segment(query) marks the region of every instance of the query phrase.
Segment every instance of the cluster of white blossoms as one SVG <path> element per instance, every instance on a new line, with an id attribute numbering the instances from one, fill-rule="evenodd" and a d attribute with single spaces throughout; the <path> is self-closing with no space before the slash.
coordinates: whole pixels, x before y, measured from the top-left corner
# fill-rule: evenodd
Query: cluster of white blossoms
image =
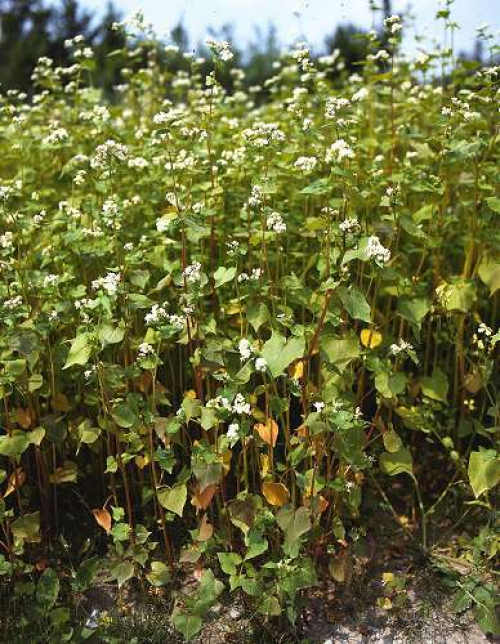
<path id="1" fill-rule="evenodd" d="M 367 99 L 369 95 L 369 91 L 364 87 L 363 87 L 358 90 L 352 95 L 352 102 L 354 103 L 363 101 Z"/>
<path id="2" fill-rule="evenodd" d="M 43 284 L 44 287 L 51 287 L 56 285 L 59 279 L 58 275 L 53 274 L 49 274 L 44 277 Z"/>
<path id="3" fill-rule="evenodd" d="M 305 42 L 298 42 L 295 46 L 291 52 L 291 56 L 300 66 L 303 71 L 307 71 L 310 66 L 310 62 L 309 58 L 310 54 L 310 50 L 308 44 Z"/>
<path id="4" fill-rule="evenodd" d="M 246 338 L 242 338 L 239 342 L 238 346 L 238 350 L 240 354 L 240 360 L 243 361 L 248 360 L 251 356 L 253 354 L 254 350 L 250 342 Z"/>
<path id="5" fill-rule="evenodd" d="M 384 49 L 380 49 L 375 55 L 369 55 L 368 57 L 375 61 L 380 60 L 387 60 L 390 58 L 390 54 Z"/>
<path id="6" fill-rule="evenodd" d="M 154 354 L 154 350 L 153 346 L 148 343 L 144 342 L 139 345 L 138 350 L 138 356 L 139 358 L 143 358 L 149 355 Z"/>
<path id="7" fill-rule="evenodd" d="M 286 224 L 284 221 L 282 216 L 277 212 L 273 211 L 267 218 L 267 226 L 268 230 L 272 230 L 278 234 L 283 234 L 286 230 Z"/>
<path id="8" fill-rule="evenodd" d="M 12 192 L 12 188 L 9 186 L 0 186 L 0 201 L 7 201 L 9 197 L 10 197 Z"/>
<path id="9" fill-rule="evenodd" d="M 227 62 L 233 59 L 234 55 L 231 49 L 230 44 L 226 41 L 221 41 L 210 38 L 207 38 L 205 42 L 208 48 L 214 53 L 216 57 L 225 62 Z"/>
<path id="10" fill-rule="evenodd" d="M 232 412 L 238 415 L 251 415 L 251 407 L 242 394 L 238 393 L 235 397 L 232 404 Z"/>
<path id="11" fill-rule="evenodd" d="M 329 164 L 333 161 L 342 161 L 347 158 L 351 159 L 355 157 L 355 153 L 345 140 L 341 138 L 334 142 L 327 151 L 326 156 L 326 160 Z"/>
<path id="12" fill-rule="evenodd" d="M 341 231 L 346 233 L 358 231 L 360 228 L 360 226 L 357 218 L 347 218 L 338 224 Z"/>
<path id="13" fill-rule="evenodd" d="M 394 36 L 402 30 L 402 23 L 400 15 L 391 15 L 384 20 L 384 25 L 387 31 L 388 31 Z"/>
<path id="14" fill-rule="evenodd" d="M 53 127 L 53 128 L 46 137 L 43 138 L 42 143 L 47 145 L 60 143 L 68 139 L 69 135 L 67 130 L 62 127 Z"/>
<path id="15" fill-rule="evenodd" d="M 0 236 L 0 247 L 4 249 L 12 249 L 13 247 L 13 233 L 9 231 L 8 231 L 1 235 Z"/>
<path id="16" fill-rule="evenodd" d="M 239 415 L 250 415 L 251 411 L 251 407 L 242 394 L 237 393 L 231 404 L 228 398 L 220 395 L 207 401 L 206 406 L 208 408 L 216 409 Z"/>
<path id="17" fill-rule="evenodd" d="M 301 171 L 307 173 L 312 172 L 316 167 L 318 163 L 318 159 L 314 156 L 301 156 L 295 161 L 294 166 Z"/>
<path id="18" fill-rule="evenodd" d="M 259 208 L 262 203 L 262 195 L 261 191 L 260 186 L 256 185 L 251 188 L 251 194 L 247 201 L 247 206 L 251 208 Z"/>
<path id="19" fill-rule="evenodd" d="M 105 291 L 108 295 L 112 296 L 116 295 L 121 279 L 121 274 L 119 273 L 108 272 L 105 277 L 101 277 L 97 279 L 92 281 L 92 288 L 95 290 L 101 289 Z"/>
<path id="20" fill-rule="evenodd" d="M 262 269 L 260 268 L 253 268 L 250 274 L 246 272 L 243 272 L 238 275 L 237 280 L 240 283 L 248 281 L 256 281 L 260 279 L 262 275 Z"/>
<path id="21" fill-rule="evenodd" d="M 399 354 L 408 352 L 413 350 L 413 346 L 408 342 L 402 339 L 399 339 L 397 344 L 395 343 L 391 344 L 390 349 L 390 353 L 395 356 L 399 355 Z"/>
<path id="22" fill-rule="evenodd" d="M 201 271 L 202 267 L 200 262 L 194 262 L 193 264 L 186 266 L 183 272 L 183 275 L 188 283 L 196 283 L 200 281 L 201 275 Z"/>
<path id="23" fill-rule="evenodd" d="M 276 123 L 271 123 L 257 122 L 250 128 L 243 129 L 242 135 L 243 139 L 255 147 L 260 148 L 266 147 L 273 143 L 280 143 L 285 141 L 285 135 Z"/>
<path id="24" fill-rule="evenodd" d="M 13 310 L 21 306 L 23 302 L 22 297 L 23 296 L 16 296 L 12 298 L 4 301 L 3 304 L 4 308 L 11 310 Z"/>
<path id="25" fill-rule="evenodd" d="M 255 361 L 255 369 L 260 372 L 264 373 L 266 372 L 268 367 L 268 363 L 266 359 L 262 357 L 257 357 Z"/>
<path id="26" fill-rule="evenodd" d="M 239 434 L 239 430 L 240 428 L 238 423 L 237 422 L 233 422 L 228 426 L 228 430 L 226 435 L 228 440 L 234 445 L 239 439 L 240 438 Z"/>
<path id="27" fill-rule="evenodd" d="M 484 323 L 479 323 L 476 333 L 473 334 L 473 343 L 481 350 L 485 349 L 490 344 L 493 333 L 492 329 Z"/>
<path id="28" fill-rule="evenodd" d="M 90 159 L 90 164 L 93 169 L 99 169 L 104 167 L 111 159 L 115 159 L 119 161 L 125 161 L 128 155 L 128 146 L 118 143 L 114 139 L 110 139 L 96 148 L 94 156 Z"/>
<path id="29" fill-rule="evenodd" d="M 346 108 L 350 105 L 350 101 L 346 98 L 340 97 L 329 97 L 326 102 L 325 113 L 325 118 L 329 120 L 336 120 L 338 117 L 338 112 Z"/>
<path id="30" fill-rule="evenodd" d="M 366 252 L 369 258 L 373 259 L 379 264 L 383 264 L 389 261 L 391 257 L 391 253 L 389 249 L 386 248 L 382 245 L 378 236 L 369 236 L 366 248 Z"/>

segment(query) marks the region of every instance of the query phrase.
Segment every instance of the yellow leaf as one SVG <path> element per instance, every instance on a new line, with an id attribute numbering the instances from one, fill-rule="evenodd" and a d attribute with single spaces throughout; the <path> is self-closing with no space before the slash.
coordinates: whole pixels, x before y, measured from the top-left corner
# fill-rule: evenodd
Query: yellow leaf
<path id="1" fill-rule="evenodd" d="M 140 470 L 144 469 L 145 466 L 149 464 L 150 460 L 148 455 L 137 455 L 135 458 L 135 462 L 137 466 Z"/>
<path id="2" fill-rule="evenodd" d="M 225 477 L 229 472 L 231 468 L 232 452 L 231 450 L 227 450 L 222 456 L 222 459 L 223 473 Z"/>
<path id="3" fill-rule="evenodd" d="M 257 432 L 262 440 L 269 445 L 275 446 L 276 444 L 279 430 L 277 423 L 273 419 L 269 418 L 265 424 L 259 423 L 254 426 L 254 428 Z"/>
<path id="4" fill-rule="evenodd" d="M 11 494 L 15 490 L 19 488 L 23 485 L 27 478 L 26 473 L 19 466 L 10 476 L 8 481 L 8 485 L 3 498 L 5 498 Z"/>
<path id="5" fill-rule="evenodd" d="M 290 497 L 290 493 L 286 486 L 280 483 L 264 482 L 262 486 L 262 492 L 267 501 L 271 505 L 280 507 L 289 501 Z"/>
<path id="6" fill-rule="evenodd" d="M 104 509 L 96 509 L 92 510 L 92 514 L 93 514 L 98 524 L 108 533 L 111 529 L 112 520 L 111 515 L 107 510 L 103 508 Z"/>
<path id="7" fill-rule="evenodd" d="M 196 400 L 196 392 L 193 390 L 189 390 L 185 392 L 185 396 L 184 397 L 192 400 Z"/>
<path id="8" fill-rule="evenodd" d="M 270 460 L 268 455 L 266 454 L 261 454 L 260 457 L 260 463 L 261 465 L 260 474 L 263 479 L 266 477 L 269 471 L 270 467 Z"/>
<path id="9" fill-rule="evenodd" d="M 362 343 L 364 347 L 368 348 L 373 349 L 379 346 L 382 342 L 382 334 L 377 331 L 369 329 L 363 329 L 360 334 L 361 343 Z"/>
<path id="10" fill-rule="evenodd" d="M 292 379 L 296 380 L 300 380 L 303 378 L 304 372 L 304 361 L 300 360 L 295 363 L 295 364 L 292 369 L 293 369 L 292 374 Z"/>

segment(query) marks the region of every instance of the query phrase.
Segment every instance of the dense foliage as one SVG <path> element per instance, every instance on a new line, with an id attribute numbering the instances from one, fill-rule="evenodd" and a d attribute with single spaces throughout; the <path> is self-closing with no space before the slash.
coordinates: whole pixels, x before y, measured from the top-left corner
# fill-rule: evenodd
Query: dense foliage
<path id="1" fill-rule="evenodd" d="M 1 433 L 0 440 L 0 573 L 46 622 L 46 638 L 87 637 L 90 630 L 71 631 L 69 610 L 56 604 L 63 587 L 77 594 L 101 571 L 121 587 L 134 577 L 176 588 L 174 572 L 194 567 L 199 583 L 192 595 L 177 593 L 172 622 L 188 638 L 198 632 L 208 608 L 224 590 L 240 593 L 263 615 L 296 618 L 301 592 L 326 573 L 341 581 L 352 543 L 363 536 L 364 497 L 370 491 L 430 556 L 464 514 L 474 519 L 475 532 L 450 547 L 440 565 L 463 559 L 461 574 L 450 572 L 458 590 L 457 610 L 473 606 L 484 630 L 497 630 L 492 568 L 499 544 L 492 529 L 494 488 L 500 476 L 497 451 L 500 415 L 498 356 L 499 324 L 498 67 L 455 66 L 451 49 L 406 61 L 398 52 L 401 20 L 387 18 L 384 50 L 374 34 L 368 59 L 334 92 L 326 77 L 340 61 L 328 56 L 313 64 L 303 44 L 282 60 L 268 86 L 272 100 L 260 106 L 242 88 L 242 72 L 233 70 L 234 92 L 229 96 L 217 80 L 222 67 L 231 64 L 232 53 L 226 43 L 210 42 L 216 67 L 206 78 L 198 72 L 203 62 L 191 58 L 190 73 L 169 71 L 170 48 L 160 49 L 141 24 L 133 23 L 135 49 L 122 50 L 120 100 L 109 106 L 91 85 L 94 61 L 85 41 L 73 40 L 74 65 L 57 69 L 48 58 L 39 60 L 32 103 L 15 91 L 1 97 L 0 364 Z M 73 574 L 62 576 L 56 563 L 61 542 L 72 552 Z M 148 65 L 131 71 L 139 54 Z"/>

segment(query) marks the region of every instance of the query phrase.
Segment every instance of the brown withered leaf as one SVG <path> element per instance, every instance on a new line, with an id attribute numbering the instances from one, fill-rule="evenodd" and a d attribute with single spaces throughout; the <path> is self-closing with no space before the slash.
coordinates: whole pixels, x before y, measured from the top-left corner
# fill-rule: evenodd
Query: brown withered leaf
<path id="1" fill-rule="evenodd" d="M 204 514 L 201 520 L 200 526 L 199 527 L 197 541 L 206 541 L 212 537 L 214 532 L 214 526 L 208 522 L 207 516 L 208 515 Z"/>
<path id="2" fill-rule="evenodd" d="M 218 489 L 218 485 L 207 485 L 202 492 L 196 490 L 193 495 L 191 502 L 198 510 L 205 510 L 209 505 L 212 499 L 216 493 Z"/>
<path id="3" fill-rule="evenodd" d="M 92 514 L 93 514 L 98 524 L 108 533 L 110 532 L 112 523 L 112 519 L 111 515 L 108 510 L 104 509 L 96 509 L 92 510 Z"/>
<path id="4" fill-rule="evenodd" d="M 257 423 L 254 427 L 255 431 L 259 434 L 260 437 L 266 444 L 274 446 L 276 445 L 279 429 L 277 423 L 273 419 L 269 418 L 265 424 L 261 423 Z"/>

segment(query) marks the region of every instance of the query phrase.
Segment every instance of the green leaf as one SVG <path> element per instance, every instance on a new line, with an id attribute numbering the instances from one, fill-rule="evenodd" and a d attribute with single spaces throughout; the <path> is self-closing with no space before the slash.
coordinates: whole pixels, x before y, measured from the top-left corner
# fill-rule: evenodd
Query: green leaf
<path id="1" fill-rule="evenodd" d="M 181 517 L 182 517 L 183 510 L 187 499 L 187 488 L 185 484 L 179 484 L 171 488 L 165 487 L 157 489 L 157 494 L 160 504 L 166 509 Z"/>
<path id="2" fill-rule="evenodd" d="M 430 310 L 430 305 L 427 299 L 423 298 L 414 298 L 412 299 L 403 299 L 398 302 L 397 309 L 399 315 L 417 329 L 420 330 L 422 322 L 425 317 Z"/>
<path id="3" fill-rule="evenodd" d="M 473 306 L 477 297 L 477 288 L 475 282 L 459 278 L 448 284 L 444 284 L 439 287 L 439 295 L 442 303 L 446 310 L 451 311 L 455 311 L 468 312 Z"/>
<path id="4" fill-rule="evenodd" d="M 481 280 L 489 287 L 491 297 L 500 287 L 500 261 L 496 261 L 491 257 L 484 257 L 478 267 L 478 274 Z"/>
<path id="5" fill-rule="evenodd" d="M 29 447 L 30 442 L 28 433 L 21 432 L 23 433 L 14 433 L 10 436 L 6 435 L 0 438 L 0 455 L 7 456 L 13 458 L 19 458 L 24 451 Z"/>
<path id="6" fill-rule="evenodd" d="M 151 561 L 151 572 L 147 576 L 148 581 L 155 587 L 160 587 L 168 584 L 171 579 L 169 570 L 165 563 L 160 561 Z"/>
<path id="7" fill-rule="evenodd" d="M 498 214 L 500 214 L 500 198 L 496 197 L 490 197 L 485 200 L 488 205 L 489 208 Z"/>
<path id="8" fill-rule="evenodd" d="M 470 455 L 468 469 L 469 481 L 475 496 L 477 498 L 497 485 L 500 480 L 500 460 L 496 451 L 491 449 L 472 452 Z"/>
<path id="9" fill-rule="evenodd" d="M 281 608 L 278 599 L 273 595 L 266 595 L 258 606 L 258 611 L 262 614 L 269 616 L 277 616 L 281 615 Z"/>
<path id="10" fill-rule="evenodd" d="M 134 576 L 134 566 L 129 560 L 121 562 L 112 568 L 111 573 L 112 578 L 118 582 L 118 587 L 121 588 L 123 584 Z"/>
<path id="11" fill-rule="evenodd" d="M 236 275 L 237 270 L 236 267 L 231 267 L 227 268 L 223 267 L 219 267 L 214 274 L 215 288 L 218 288 L 229 282 L 233 281 Z"/>
<path id="12" fill-rule="evenodd" d="M 194 615 L 190 615 L 184 612 L 176 611 L 172 615 L 172 621 L 174 626 L 184 637 L 188 642 L 192 639 L 200 632 L 203 623 L 201 617 Z"/>
<path id="13" fill-rule="evenodd" d="M 311 529 L 310 511 L 304 507 L 300 507 L 296 510 L 290 505 L 286 505 L 277 513 L 276 518 L 278 524 L 285 534 L 285 543 L 284 545 L 285 553 L 291 556 L 297 556 L 298 552 L 298 547 L 300 538 Z"/>
<path id="14" fill-rule="evenodd" d="M 248 304 L 246 314 L 248 321 L 255 331 L 258 332 L 261 327 L 269 320 L 270 316 L 268 308 L 265 303 L 259 302 L 257 305 L 253 304 Z"/>
<path id="15" fill-rule="evenodd" d="M 325 335 L 320 342 L 321 349 L 325 352 L 329 362 L 340 370 L 344 369 L 354 360 L 359 357 L 361 352 L 358 337 L 353 335 L 342 338 Z"/>
<path id="16" fill-rule="evenodd" d="M 241 564 L 242 560 L 241 556 L 236 553 L 218 553 L 217 555 L 222 571 L 228 575 L 235 575 L 238 573 L 237 566 Z"/>
<path id="17" fill-rule="evenodd" d="M 109 345 L 116 344 L 122 341 L 124 337 L 125 332 L 124 328 L 119 326 L 117 327 L 110 325 L 105 324 L 99 329 L 98 333 L 98 337 L 101 343 L 103 348 Z"/>
<path id="18" fill-rule="evenodd" d="M 403 447 L 401 447 L 397 452 L 384 452 L 381 454 L 379 462 L 381 471 L 390 476 L 394 476 L 402 473 L 406 473 L 413 477 L 413 473 L 412 456 L 409 450 Z"/>
<path id="19" fill-rule="evenodd" d="M 131 408 L 124 402 L 119 402 L 114 408 L 111 415 L 118 426 L 127 429 L 132 427 L 137 421 L 137 417 Z"/>
<path id="20" fill-rule="evenodd" d="M 496 606 L 498 602 L 496 588 L 490 588 L 491 585 L 479 585 L 474 591 L 474 615 L 479 625 L 484 632 L 490 633 L 494 636 L 500 636 L 500 621 L 497 615 Z"/>
<path id="21" fill-rule="evenodd" d="M 74 365 L 86 365 L 92 352 L 92 345 L 94 337 L 93 333 L 87 332 L 79 335 L 71 341 L 71 347 L 65 364 L 63 369 L 67 369 Z"/>
<path id="22" fill-rule="evenodd" d="M 303 337 L 292 337 L 287 340 L 282 335 L 274 331 L 272 336 L 264 345 L 261 352 L 262 357 L 267 361 L 268 367 L 273 377 L 276 378 L 281 375 L 284 370 L 294 361 L 300 359 L 305 354 L 305 341 Z"/>
<path id="23" fill-rule="evenodd" d="M 224 590 L 224 584 L 215 578 L 212 570 L 208 569 L 203 574 L 196 595 L 196 601 L 193 608 L 196 614 L 203 616 L 210 607 Z"/>
<path id="24" fill-rule="evenodd" d="M 449 385 L 446 374 L 438 368 L 435 368 L 431 376 L 424 377 L 421 381 L 421 387 L 423 394 L 427 397 L 440 402 L 447 403 L 447 397 Z"/>
<path id="25" fill-rule="evenodd" d="M 60 584 L 59 579 L 54 570 L 50 568 L 46 568 L 38 581 L 36 591 L 36 599 L 37 607 L 46 615 L 51 610 L 55 603 L 59 594 Z"/>
<path id="26" fill-rule="evenodd" d="M 29 543 L 36 543 L 40 541 L 40 512 L 36 512 L 31 514 L 25 514 L 13 521 L 10 527 L 15 540 L 18 543 L 28 542 Z"/>
<path id="27" fill-rule="evenodd" d="M 337 289 L 337 292 L 346 310 L 353 319 L 358 319 L 370 323 L 371 319 L 371 312 L 370 307 L 364 295 L 360 290 L 353 286 L 349 287 L 342 286 Z"/>
<path id="28" fill-rule="evenodd" d="M 383 434 L 383 440 L 384 446 L 387 452 L 394 453 L 398 452 L 402 446 L 401 440 L 397 434 L 393 430 L 389 430 Z"/>

